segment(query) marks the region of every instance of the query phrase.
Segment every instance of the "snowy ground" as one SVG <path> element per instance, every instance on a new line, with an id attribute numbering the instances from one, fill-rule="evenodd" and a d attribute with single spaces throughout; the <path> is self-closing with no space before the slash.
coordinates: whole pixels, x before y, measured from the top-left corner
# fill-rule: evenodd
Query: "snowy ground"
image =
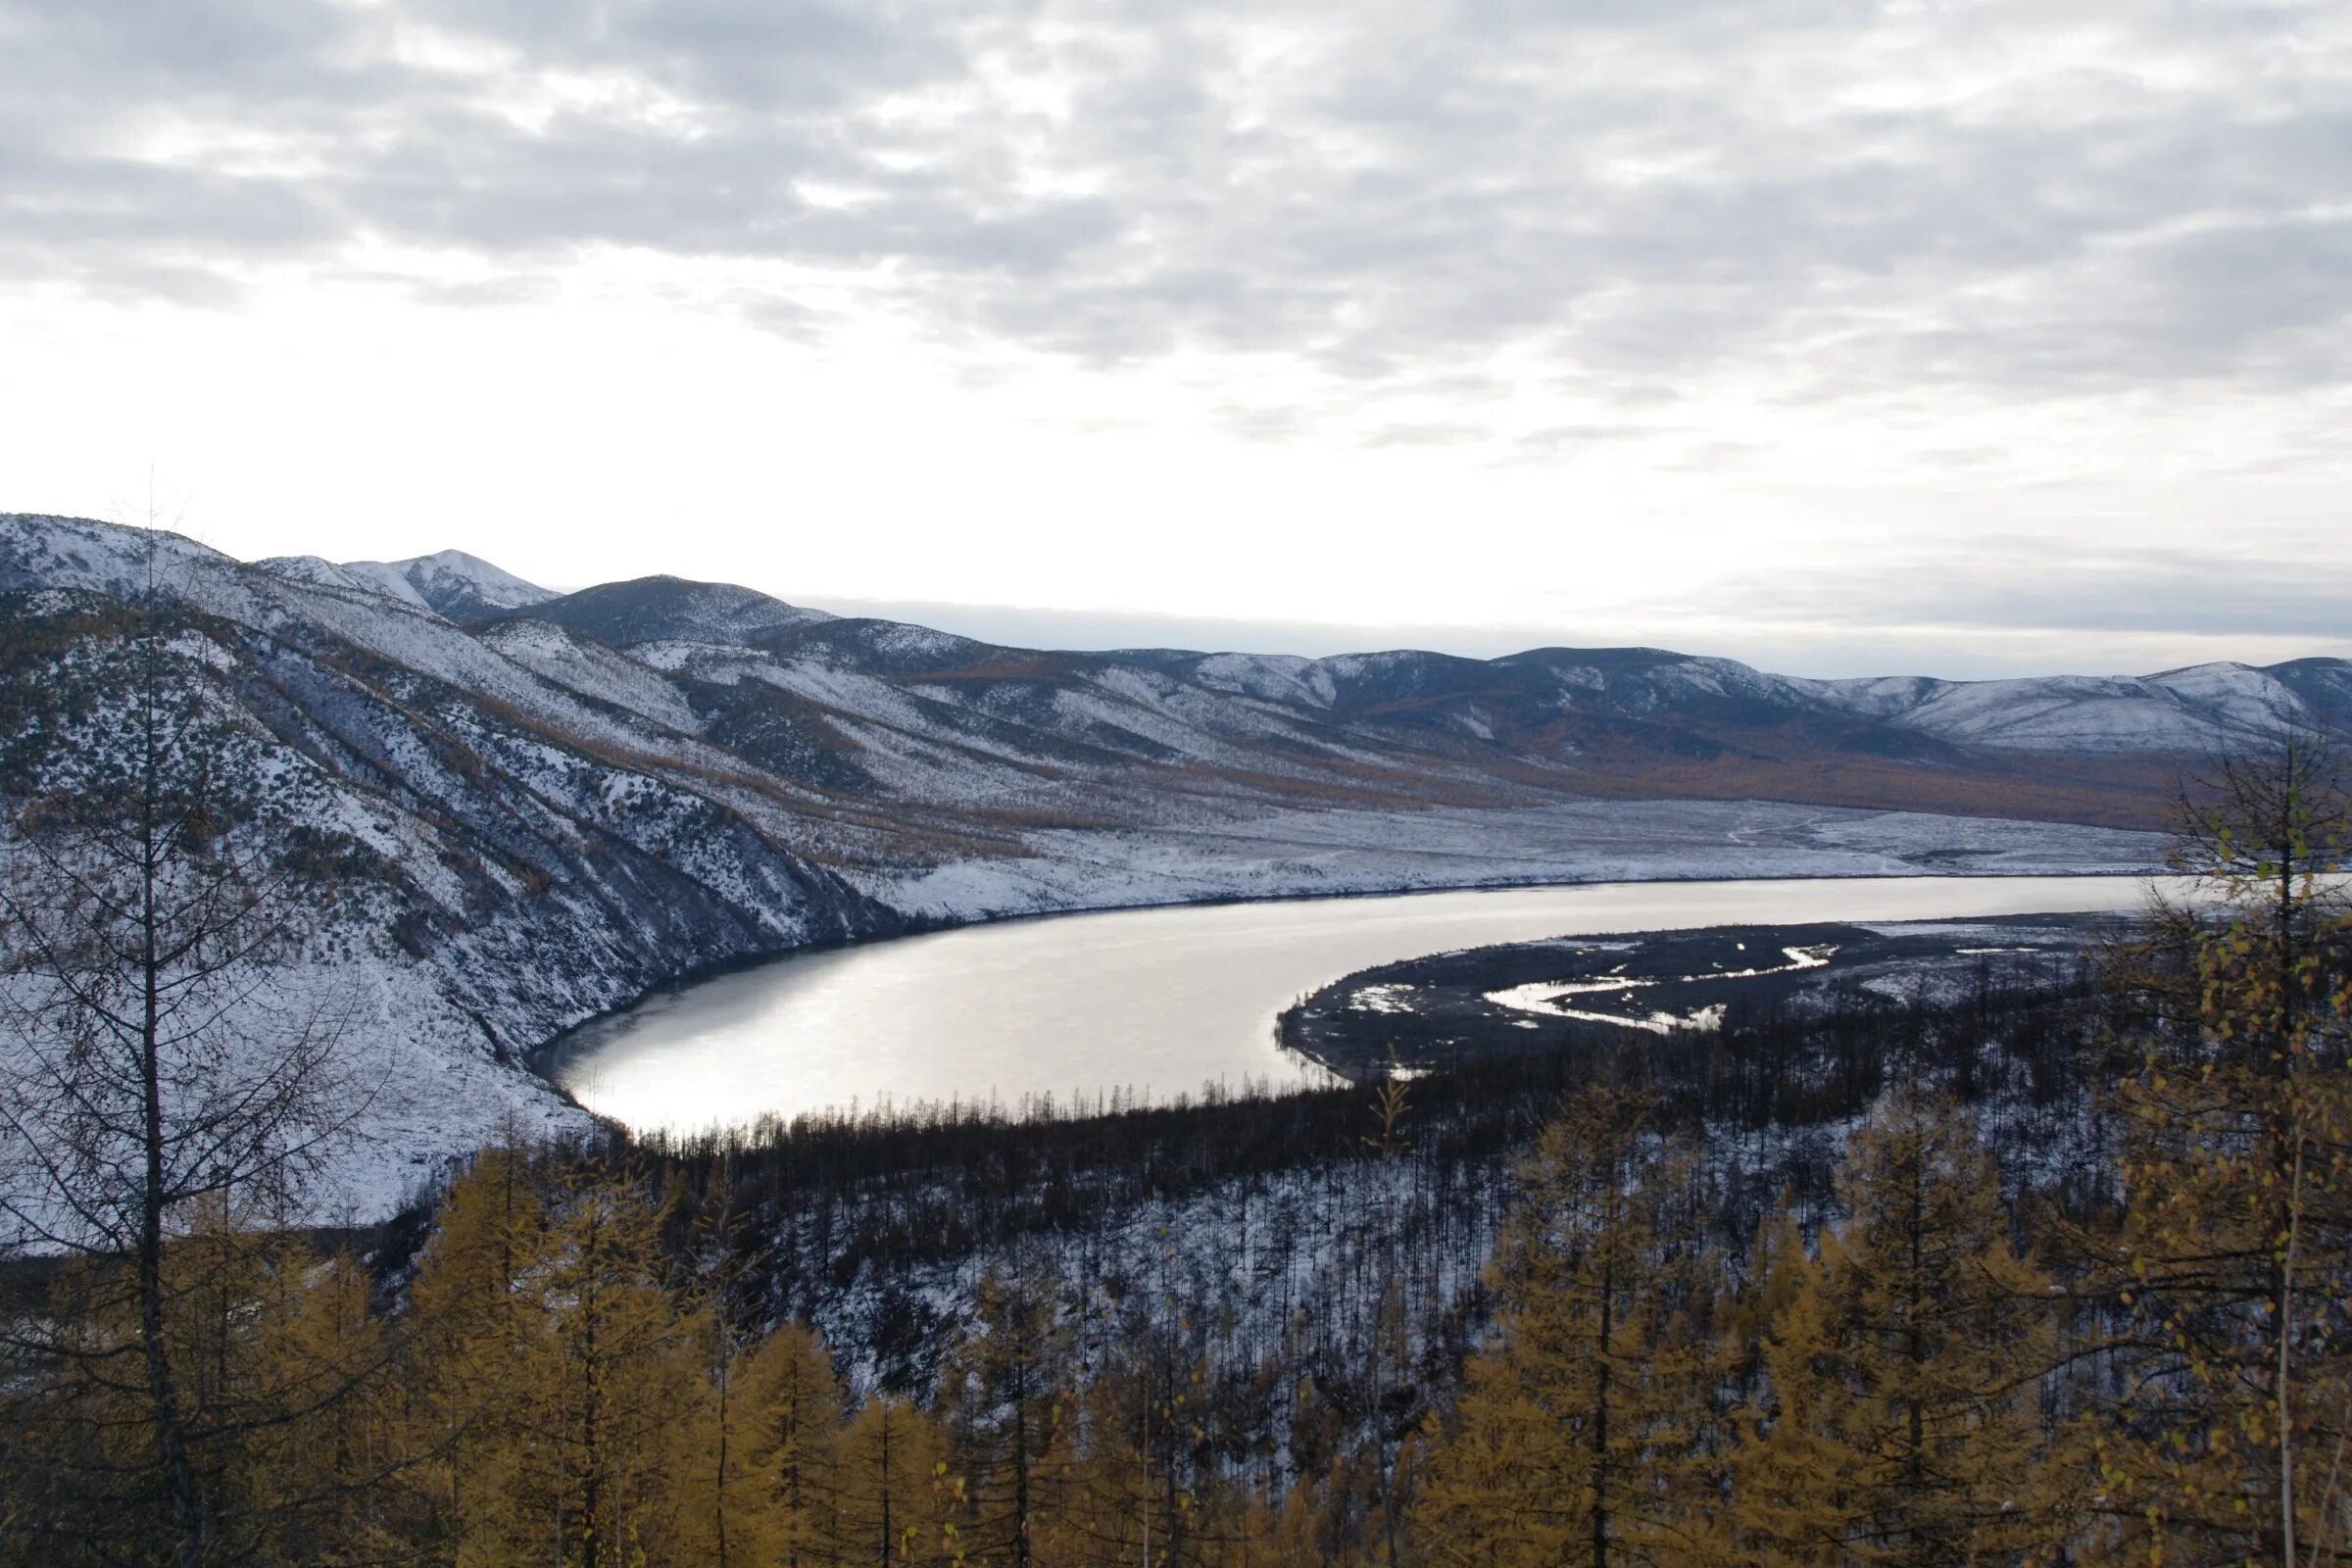
<path id="1" fill-rule="evenodd" d="M 1030 835 L 1031 856 L 965 861 L 904 875 L 860 877 L 866 892 L 910 914 L 945 922 L 1066 910 L 1226 899 L 1310 896 L 1538 883 L 1937 874 L 1952 875 L 2139 874 L 2163 869 L 2162 835 L 2077 826 L 1760 803 L 1593 801 L 1501 809 L 1277 811 L 1152 830 L 1047 831 Z"/>
<path id="2" fill-rule="evenodd" d="M 910 914 L 943 923 L 1156 904 L 1536 883 L 1931 874 L 2132 874 L 2162 869 L 2161 837 L 2092 828 L 1801 808 L 1767 803 L 1594 802 L 1507 811 L 1278 812 L 1239 821 L 1153 832 L 1045 832 L 1031 836 L 1040 853 L 1004 861 L 961 861 L 898 880 L 874 876 L 863 890 Z M 390 1211 L 473 1148 L 511 1124 L 530 1134 L 558 1134 L 583 1125 L 551 1088 L 482 1059 L 467 1021 L 432 987 L 429 972 L 393 965 L 369 968 L 369 1014 L 347 1047 L 359 1071 L 375 1070 L 368 1136 L 344 1161 L 333 1191 L 319 1195 L 320 1217 L 364 1219 Z M 540 1041 L 512 1040 L 523 1052 Z"/>
<path id="3" fill-rule="evenodd" d="M 1770 803 L 1592 802 L 1505 811 L 1287 811 L 1160 831 L 1043 832 L 1030 836 L 1037 854 L 1002 860 L 965 860 L 898 878 L 868 874 L 863 891 L 910 914 L 941 923 L 1158 904 L 1538 883 L 1928 874 L 2134 874 L 2162 869 L 2160 836 L 2090 828 L 1794 807 Z M 545 1133 L 579 1126 L 578 1115 L 538 1083 L 485 1062 L 464 1040 L 419 1037 L 419 1022 L 436 1019 L 444 1032 L 464 1027 L 443 999 L 421 992 L 426 976 L 392 973 L 368 982 L 384 993 L 376 1026 L 357 1032 L 352 1050 L 384 1065 L 370 1141 L 356 1149 L 324 1209 L 361 1218 L 384 1212 L 509 1121 Z"/>
<path id="4" fill-rule="evenodd" d="M 349 1046 L 367 1129 L 316 1204 L 322 1220 L 380 1215 L 510 1121 L 543 1132 L 584 1125 L 582 1114 L 515 1064 L 562 1031 L 683 975 L 894 927 L 1154 904 L 1564 882 L 1923 874 L 2135 873 L 2160 864 L 2159 838 L 2115 830 L 1746 802 L 1574 800 L 1576 744 L 1521 755 L 1494 746 L 1491 706 L 1464 707 L 1446 725 L 1357 718 L 1465 670 L 1521 692 L 1523 724 L 1705 697 L 1894 712 L 1935 700 L 1973 725 L 2046 710 L 2045 696 L 2114 703 L 2149 695 L 2077 683 L 2045 692 L 1897 682 L 1831 693 L 1708 660 L 1625 673 L 1387 654 L 1308 662 L 1201 655 L 1043 656 L 1036 676 L 949 679 L 929 666 L 990 653 L 919 628 L 829 621 L 742 589 L 658 581 L 611 587 L 611 622 L 660 627 L 626 649 L 543 619 L 469 630 L 447 617 L 548 601 L 544 592 L 457 552 L 391 564 L 300 560 L 252 568 L 188 541 L 78 520 L 0 515 L 0 583 L 20 618 L 76 638 L 85 594 L 137 603 L 152 588 L 215 620 L 183 652 L 236 706 L 260 797 L 293 829 L 366 853 L 366 883 L 348 911 L 320 914 L 321 951 L 299 979 L 360 999 Z M 27 799 L 108 752 L 110 728 L 80 700 L 60 706 L 54 742 L 18 726 Z M 120 700 L 90 646 L 62 641 L 17 671 L 30 712 L 40 688 L 88 665 L 93 692 Z M 2281 670 L 2166 676 L 2209 706 Z M 807 622 L 816 629 L 783 652 L 742 645 L 751 630 Z"/>

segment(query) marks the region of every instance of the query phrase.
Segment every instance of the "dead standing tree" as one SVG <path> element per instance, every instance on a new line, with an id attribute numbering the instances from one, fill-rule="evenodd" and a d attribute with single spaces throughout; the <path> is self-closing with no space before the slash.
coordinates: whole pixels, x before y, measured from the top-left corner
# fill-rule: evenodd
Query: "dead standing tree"
<path id="1" fill-rule="evenodd" d="M 78 1474 L 50 1477 L 54 1501 L 33 1528 L 115 1539 L 141 1559 L 191 1565 L 212 1555 L 219 1512 L 198 1450 L 208 1418 L 191 1393 L 172 1323 L 205 1282 L 171 1261 L 174 1239 L 196 1225 L 284 1223 L 366 1102 L 341 1060 L 342 1009 L 332 998 L 292 994 L 290 964 L 309 923 L 303 874 L 257 814 L 263 738 L 247 729 L 216 671 L 218 651 L 195 620 L 152 591 L 99 634 L 37 650 L 10 649 L 0 676 L 23 734 L 46 736 L 39 752 L 18 755 L 0 841 L 0 1255 L 62 1257 L 81 1311 L 12 1313 L 5 1326 L 26 1387 L 61 1391 L 50 1410 L 16 1414 L 78 1429 L 71 1438 L 51 1429 L 50 1451 L 80 1454 Z"/>

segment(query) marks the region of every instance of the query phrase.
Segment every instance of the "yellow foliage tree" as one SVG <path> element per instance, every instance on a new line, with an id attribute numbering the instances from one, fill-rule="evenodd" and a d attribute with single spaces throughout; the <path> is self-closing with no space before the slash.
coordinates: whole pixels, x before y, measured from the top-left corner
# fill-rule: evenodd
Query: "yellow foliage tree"
<path id="1" fill-rule="evenodd" d="M 960 1499 L 957 1487 L 948 1472 L 946 1439 L 936 1423 L 906 1400 L 879 1393 L 861 1403 L 841 1437 L 841 1489 L 836 1523 L 839 1561 L 883 1563 L 941 1563 L 955 1560 L 958 1549 L 954 1520 Z"/>
<path id="2" fill-rule="evenodd" d="M 742 1373 L 747 1464 L 758 1490 L 761 1561 L 783 1568 L 809 1568 L 841 1562 L 844 1533 L 842 1460 L 845 1397 L 830 1356 L 820 1339 L 803 1324 L 787 1323 L 755 1348 Z"/>
<path id="3" fill-rule="evenodd" d="M 2128 980 L 2147 1007 L 2139 1070 L 2116 1087 L 2112 1105 L 2123 1127 L 2125 1202 L 2117 1232 L 2098 1241 L 2116 1312 L 2123 1396 L 2099 1426 L 2099 1483 L 2112 1522 L 2104 1547 L 2120 1559 L 2186 1564 L 2325 1562 L 2352 1556 L 2352 1469 L 2344 1462 L 2352 1419 L 2352 926 L 2340 874 L 2352 854 L 2352 800 L 2339 758 L 2327 747 L 2292 737 L 2266 755 L 2222 762 L 2203 801 L 2189 808 L 2181 862 L 2226 914 L 2218 924 L 2189 909 L 2158 908 L 2155 934 Z"/>
<path id="4" fill-rule="evenodd" d="M 962 1528 L 964 1556 L 972 1562 L 1027 1568 L 1039 1558 L 1041 1541 L 1062 1510 L 1069 1482 L 1069 1337 L 1058 1316 L 1054 1278 L 1043 1269 L 1014 1267 L 983 1277 L 977 1293 L 978 1333 L 957 1348 L 943 1376 L 940 1406 L 956 1449 L 957 1469 L 966 1487 L 971 1513 Z"/>
<path id="5" fill-rule="evenodd" d="M 282 1230 L 241 1222 L 222 1200 L 192 1204 L 188 1228 L 159 1255 L 159 1286 L 169 1305 L 157 1339 L 173 1365 L 184 1458 L 204 1516 L 210 1559 L 265 1564 L 356 1562 L 377 1557 L 398 1524 L 405 1456 L 391 1413 L 390 1344 L 368 1307 L 369 1280 L 350 1257 L 321 1258 L 306 1241 Z M 12 1383 L 5 1397 L 6 1418 L 46 1449 L 44 1469 L 64 1487 L 27 1489 L 22 1533 L 0 1537 L 0 1561 L 53 1565 L 165 1560 L 171 1549 L 139 1509 L 114 1518 L 116 1479 L 146 1474 L 153 1434 L 132 1350 L 140 1342 L 134 1300 L 95 1274 L 121 1264 L 75 1262 L 60 1270 L 45 1305 L 75 1352 L 44 1368 L 46 1386 Z M 15 1493 L 17 1477 L 4 1476 L 0 1489 Z"/>
<path id="6" fill-rule="evenodd" d="M 2056 1491 L 2035 1484 L 2048 1468 L 2038 1399 L 2055 1336 L 2051 1282 L 2014 1252 L 1994 1168 L 1967 1118 L 1948 1102 L 1904 1089 L 1893 1094 L 1851 1141 L 1837 1183 L 1844 1225 L 1773 1323 L 1765 1352 L 1771 1394 L 1734 1463 L 1739 1526 L 1746 1548 L 1765 1563 L 1986 1564 L 2024 1561 L 2064 1542 L 2069 1525 Z"/>
<path id="7" fill-rule="evenodd" d="M 418 1544 L 466 1562 L 482 1560 L 466 1543 L 481 1539 L 487 1513 L 508 1507 L 486 1481 L 500 1469 L 500 1457 L 520 1443 L 517 1396 L 528 1376 L 529 1353 L 541 1326 L 528 1287 L 546 1243 L 546 1211 L 525 1152 L 511 1145 L 485 1149 L 444 1197 L 411 1290 L 412 1339 L 405 1392 L 406 1440 L 418 1454 L 416 1482 L 425 1513 L 417 1528 Z"/>
<path id="8" fill-rule="evenodd" d="M 1773 1301 L 1759 1350 L 1768 1393 L 1745 1412 L 1747 1430 L 1733 1455 L 1734 1520 L 1740 1550 L 1758 1568 L 1790 1568 L 1838 1560 L 1843 1544 L 1863 1535 L 1863 1511 L 1840 1434 L 1850 1418 L 1852 1393 L 1834 1368 L 1839 1346 L 1824 1277 L 1831 1266 L 1806 1257 L 1799 1247 L 1776 1250 L 1770 1272 L 1759 1278 L 1754 1296 L 1769 1293 Z"/>
<path id="9" fill-rule="evenodd" d="M 1457 1419 L 1431 1452 L 1414 1512 L 1414 1535 L 1422 1560 L 1435 1564 L 1680 1564 L 1710 1560 L 1719 1440 L 1713 1398 L 1721 1362 L 1697 1302 L 1712 1299 L 1706 1266 L 1656 1224 L 1660 1197 L 1682 1178 L 1675 1161 L 1654 1155 L 1646 1105 L 1622 1092 L 1601 1088 L 1587 1093 L 1544 1129 L 1522 1171 L 1524 1196 L 1500 1242 L 1494 1278 L 1501 1302 L 1494 1344 L 1472 1360 Z"/>
<path id="10" fill-rule="evenodd" d="M 686 1522 L 676 1429 L 697 1419 L 710 1392 L 692 1353 L 695 1326 L 682 1317 L 662 1286 L 658 1240 L 660 1214 L 625 1181 L 584 1181 L 564 1195 L 523 1275 L 529 1322 L 500 1396 L 509 1408 L 501 1441 L 478 1452 L 477 1505 L 466 1524 L 461 1561 L 553 1563 L 562 1568 L 601 1568 L 697 1561 Z"/>
<path id="11" fill-rule="evenodd" d="M 265 1418 L 254 1423 L 251 1458 L 258 1514 L 276 1521 L 265 1558 L 319 1566 L 373 1563 L 398 1554 L 405 1534 L 415 1521 L 412 1462 L 392 1385 L 386 1328 L 370 1311 L 371 1281 L 350 1254 L 340 1253 L 322 1262 L 291 1257 L 272 1294 L 256 1299 L 250 1355 L 254 1363 L 269 1368 Z"/>

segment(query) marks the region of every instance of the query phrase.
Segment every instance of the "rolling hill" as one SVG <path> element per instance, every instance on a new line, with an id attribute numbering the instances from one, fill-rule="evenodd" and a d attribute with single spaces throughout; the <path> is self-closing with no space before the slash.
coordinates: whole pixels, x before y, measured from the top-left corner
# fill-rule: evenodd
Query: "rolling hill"
<path id="1" fill-rule="evenodd" d="M 565 1028 L 679 976 L 808 946 L 994 915 L 1175 900 L 1619 877 L 2135 869 L 2155 863 L 2164 812 L 2182 766 L 2296 723 L 2346 733 L 2352 663 L 2322 660 L 2113 678 L 1808 681 L 1657 649 L 1540 649 L 1490 662 L 1403 650 L 1315 660 L 1175 650 L 1058 652 L 999 647 L 903 623 L 833 616 L 741 587 L 653 577 L 555 595 L 457 550 L 400 563 L 239 562 L 181 538 L 78 519 L 0 514 L 1 790 L 18 806 L 62 786 L 123 740 L 122 607 L 155 596 L 172 614 L 173 667 L 234 718 L 256 836 L 336 849 L 348 891 L 320 912 L 304 960 L 359 1001 L 356 1045 L 376 1063 L 369 1145 L 348 1158 L 333 1202 L 378 1210 L 506 1117 L 556 1127 L 577 1118 L 525 1070 L 534 1051 Z"/>

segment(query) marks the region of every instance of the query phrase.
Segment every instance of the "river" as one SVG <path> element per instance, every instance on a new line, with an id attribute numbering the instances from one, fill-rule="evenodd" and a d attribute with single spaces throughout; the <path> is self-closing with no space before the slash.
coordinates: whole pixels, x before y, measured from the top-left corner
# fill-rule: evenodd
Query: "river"
<path id="1" fill-rule="evenodd" d="M 1163 1101 L 1212 1083 L 1296 1083 L 1320 1073 L 1274 1044 L 1275 1016 L 1299 996 L 1355 969 L 1442 951 L 1552 936 L 1751 922 L 1906 919 L 2136 908 L 2146 894 L 2145 879 L 2118 877 L 1897 878 L 1603 884 L 1117 910 L 995 923 L 795 956 L 668 990 L 573 1032 L 555 1054 L 554 1076 L 586 1105 L 640 1130 L 689 1131 L 777 1114 L 951 1099 L 996 1101 L 1011 1107 L 1043 1094 L 1092 1101 L 1115 1089 Z"/>

